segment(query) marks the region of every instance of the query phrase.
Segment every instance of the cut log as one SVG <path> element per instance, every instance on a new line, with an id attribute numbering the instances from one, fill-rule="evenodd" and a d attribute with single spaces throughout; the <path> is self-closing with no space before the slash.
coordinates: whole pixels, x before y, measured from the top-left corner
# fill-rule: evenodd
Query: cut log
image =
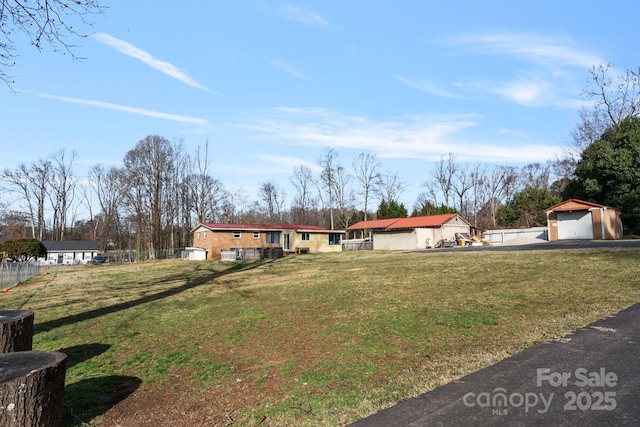
<path id="1" fill-rule="evenodd" d="M 29 310 L 0 310 L 0 353 L 5 353 L 23 351 L 28 351 L 32 350 L 32 343 L 34 331 L 34 312 Z"/>
<path id="2" fill-rule="evenodd" d="M 59 352 L 35 351 L 20 352 L 0 354 L 0 426 L 7 427 L 55 427 L 62 425 L 62 417 L 64 386 L 66 367 L 66 355 Z"/>

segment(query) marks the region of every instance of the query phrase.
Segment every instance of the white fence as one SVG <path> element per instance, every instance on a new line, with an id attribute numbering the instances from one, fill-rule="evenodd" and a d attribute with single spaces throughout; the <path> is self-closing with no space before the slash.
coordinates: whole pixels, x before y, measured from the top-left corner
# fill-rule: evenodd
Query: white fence
<path id="1" fill-rule="evenodd" d="M 535 228 L 521 229 L 513 229 L 491 230 L 485 231 L 483 235 L 484 239 L 494 245 L 500 245 L 516 239 L 529 239 L 548 240 L 548 231 L 547 227 L 533 227 Z"/>
<path id="2" fill-rule="evenodd" d="M 38 262 L 32 261 L 28 261 L 26 262 L 9 262 L 11 263 L 4 262 L 0 263 L 0 289 L 11 288 L 40 273 L 40 266 Z"/>

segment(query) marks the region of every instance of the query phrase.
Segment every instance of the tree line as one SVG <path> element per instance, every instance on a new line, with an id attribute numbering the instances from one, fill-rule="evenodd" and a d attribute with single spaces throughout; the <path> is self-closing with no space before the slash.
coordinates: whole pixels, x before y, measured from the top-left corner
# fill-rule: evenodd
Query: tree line
<path id="1" fill-rule="evenodd" d="M 408 185 L 397 172 L 383 169 L 382 163 L 371 153 L 360 153 L 347 168 L 343 165 L 336 149 L 326 148 L 318 155 L 316 172 L 307 165 L 293 167 L 289 180 L 294 191 L 290 196 L 273 180 L 261 182 L 256 198 L 252 199 L 240 188 L 229 188 L 216 178 L 210 162 L 208 141 L 188 153 L 182 140 L 170 140 L 160 135 L 148 135 L 126 153 L 121 167 L 92 166 L 85 177 L 75 176 L 76 154 L 61 149 L 46 158 L 1 171 L 2 190 L 0 198 L 0 240 L 28 237 L 43 240 L 91 239 L 100 241 L 101 249 L 134 249 L 154 258 L 159 251 L 172 251 L 190 244 L 190 230 L 199 222 L 245 223 L 260 224 L 272 223 L 312 225 L 341 230 L 361 220 L 456 212 L 478 229 L 487 229 L 546 225 L 545 209 L 567 198 L 575 197 L 620 208 L 626 231 L 637 232 L 640 227 L 640 125 L 637 117 L 640 83 L 638 70 L 614 75 L 609 64 L 592 68 L 592 87 L 585 92 L 594 102 L 589 109 L 583 109 L 564 158 L 520 167 L 459 162 L 453 154 L 444 154 L 426 171 L 421 193 L 409 210 L 400 200 Z"/>
<path id="2" fill-rule="evenodd" d="M 382 163 L 371 153 L 360 153 L 348 169 L 341 164 L 338 151 L 327 147 L 318 158 L 318 174 L 306 165 L 294 166 L 289 180 L 295 192 L 290 199 L 277 182 L 267 180 L 260 184 L 256 199 L 252 201 L 241 188 L 229 189 L 215 177 L 211 168 L 208 142 L 201 145 L 192 153 L 187 152 L 182 141 L 172 141 L 160 135 L 150 135 L 139 141 L 124 157 L 122 167 L 106 167 L 98 163 L 90 168 L 86 176 L 76 176 L 76 154 L 60 150 L 45 158 L 2 171 L 3 194 L 12 194 L 0 208 L 0 240 L 27 237 L 43 240 L 91 239 L 100 241 L 101 249 L 134 249 L 151 253 L 183 247 L 190 243 L 190 230 L 199 222 L 271 224 L 275 223 L 312 225 L 341 230 L 358 221 L 374 218 L 407 216 L 407 210 L 399 201 L 407 185 L 398 173 L 382 169 Z M 497 211 L 520 189 L 535 183 L 536 188 L 547 189 L 552 165 L 531 164 L 519 169 L 512 167 L 461 164 L 450 154 L 435 164 L 431 179 L 425 183 L 425 191 L 416 202 L 411 215 L 427 215 L 443 211 L 456 211 L 480 228 L 515 225 L 519 220 L 501 224 Z"/>

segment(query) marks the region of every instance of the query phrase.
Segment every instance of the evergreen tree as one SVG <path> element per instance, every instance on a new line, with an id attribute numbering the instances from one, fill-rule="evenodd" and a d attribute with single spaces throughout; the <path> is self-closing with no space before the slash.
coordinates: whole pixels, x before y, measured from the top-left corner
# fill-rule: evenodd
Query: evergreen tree
<path id="1" fill-rule="evenodd" d="M 408 216 L 408 212 L 404 204 L 399 204 L 394 201 L 387 202 L 383 199 L 379 206 L 376 214 L 378 219 L 401 218 L 405 218 Z"/>

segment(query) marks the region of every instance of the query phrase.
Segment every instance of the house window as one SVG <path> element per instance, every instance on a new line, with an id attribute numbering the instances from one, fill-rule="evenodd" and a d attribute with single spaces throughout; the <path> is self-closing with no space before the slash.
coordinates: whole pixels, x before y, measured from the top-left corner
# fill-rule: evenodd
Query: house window
<path id="1" fill-rule="evenodd" d="M 233 233 L 233 237 L 234 239 L 238 239 L 241 238 L 241 232 L 239 231 L 234 231 Z"/>
<path id="2" fill-rule="evenodd" d="M 308 233 L 302 233 L 301 236 L 301 240 L 304 241 L 310 241 L 310 234 Z"/>
<path id="3" fill-rule="evenodd" d="M 253 238 L 255 239 L 259 239 L 260 237 L 260 232 L 258 231 L 254 231 L 253 234 Z"/>
<path id="4" fill-rule="evenodd" d="M 205 230 L 203 236 L 204 240 L 208 239 L 207 238 L 207 233 Z"/>
<path id="5" fill-rule="evenodd" d="M 279 244 L 280 242 L 280 232 L 267 232 L 266 235 L 266 243 L 269 244 Z"/>
<path id="6" fill-rule="evenodd" d="M 200 236 L 201 234 L 199 231 L 197 234 L 197 240 L 200 240 Z"/>
<path id="7" fill-rule="evenodd" d="M 334 233 L 330 233 L 329 236 L 329 245 L 340 245 L 340 234 Z"/>

